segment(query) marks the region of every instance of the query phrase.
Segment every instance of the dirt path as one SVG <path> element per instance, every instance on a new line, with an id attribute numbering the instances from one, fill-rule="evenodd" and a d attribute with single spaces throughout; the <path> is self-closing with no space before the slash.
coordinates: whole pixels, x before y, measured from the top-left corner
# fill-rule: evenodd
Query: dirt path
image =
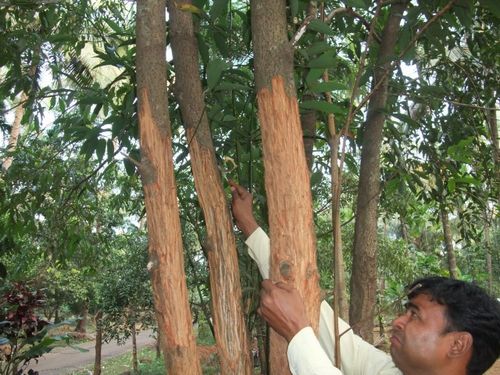
<path id="1" fill-rule="evenodd" d="M 28 367 L 39 372 L 40 375 L 58 375 L 67 374 L 93 363 L 95 358 L 94 342 L 90 342 L 77 346 L 90 350 L 87 352 L 80 352 L 74 349 L 68 347 L 55 349 L 50 353 L 45 355 L 39 360 L 38 364 L 33 363 Z M 102 359 L 117 356 L 124 353 L 132 351 L 132 343 L 130 338 L 124 345 L 117 345 L 116 342 L 111 342 L 102 346 Z M 151 336 L 152 331 L 148 331 L 140 332 L 137 336 L 137 344 L 138 348 L 155 344 L 155 340 Z"/>

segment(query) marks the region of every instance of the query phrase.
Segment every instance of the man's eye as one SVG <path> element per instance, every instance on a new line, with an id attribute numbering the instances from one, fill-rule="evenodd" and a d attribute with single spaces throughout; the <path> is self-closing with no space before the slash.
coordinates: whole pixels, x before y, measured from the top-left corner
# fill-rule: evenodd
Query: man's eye
<path id="1" fill-rule="evenodd" d="M 418 315 L 416 311 L 412 310 L 410 310 L 410 315 L 412 319 L 417 319 L 418 317 Z"/>

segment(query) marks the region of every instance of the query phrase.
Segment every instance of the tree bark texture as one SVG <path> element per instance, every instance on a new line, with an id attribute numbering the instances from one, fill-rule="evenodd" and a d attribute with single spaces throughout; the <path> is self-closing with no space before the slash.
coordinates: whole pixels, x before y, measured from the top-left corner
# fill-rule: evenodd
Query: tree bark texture
<path id="1" fill-rule="evenodd" d="M 99 375 L 101 374 L 101 370 L 102 342 L 102 327 L 101 323 L 102 315 L 102 311 L 100 311 L 96 314 L 95 319 L 96 328 L 95 345 L 95 353 L 94 368 L 93 375 Z"/>
<path id="2" fill-rule="evenodd" d="M 145 197 L 153 294 L 157 320 L 162 339 L 161 340 L 166 369 L 169 374 L 201 374 L 201 367 L 197 356 L 196 347 L 191 322 L 191 315 L 188 302 L 188 293 L 184 269 L 184 259 L 173 162 L 172 144 L 168 109 L 165 50 L 166 52 L 165 1 L 137 0 L 137 81 L 139 126 L 141 153 L 140 170 Z"/>
<path id="3" fill-rule="evenodd" d="M 79 319 L 75 328 L 75 332 L 77 332 L 83 335 L 87 334 L 86 333 L 87 322 L 88 316 L 88 306 L 87 302 L 83 302 L 81 307 L 79 315 L 80 315 L 80 319 Z"/>
<path id="4" fill-rule="evenodd" d="M 6 173 L 12 164 L 13 160 L 13 156 L 12 153 L 16 150 L 20 133 L 21 126 L 21 122 L 25 112 L 25 106 L 28 99 L 28 95 L 24 92 L 23 92 L 17 107 L 15 111 L 15 115 L 14 120 L 11 127 L 7 149 L 7 156 L 4 160 L 2 164 L 2 169 L 3 173 Z"/>
<path id="5" fill-rule="evenodd" d="M 320 294 L 316 258 L 311 196 L 308 170 L 305 155 L 299 114 L 293 77 L 293 50 L 287 38 L 286 5 L 284 0 L 252 0 L 251 5 L 255 76 L 257 91 L 258 115 L 261 128 L 264 158 L 265 182 L 268 203 L 271 246 L 271 278 L 275 281 L 283 280 L 297 288 L 304 299 L 308 316 L 314 327 L 318 325 Z M 289 374 L 286 354 L 286 341 L 271 331 L 270 364 L 270 374 Z"/>
<path id="6" fill-rule="evenodd" d="M 485 253 L 486 265 L 488 277 L 488 291 L 493 295 L 493 272 L 492 251 L 493 251 L 491 243 L 490 228 L 490 221 L 488 213 L 486 213 L 485 216 L 484 233 Z"/>
<path id="7" fill-rule="evenodd" d="M 300 120 L 302 129 L 305 154 L 308 169 L 310 174 L 313 166 L 314 157 L 313 159 L 313 151 L 316 134 L 317 111 L 313 110 L 307 110 L 301 114 Z M 312 99 L 312 95 L 307 96 L 305 95 L 303 99 L 308 100 Z"/>
<path id="8" fill-rule="evenodd" d="M 134 372 L 134 373 L 138 373 L 138 363 L 137 342 L 137 333 L 135 324 L 134 322 L 131 326 L 132 346 L 132 364 Z"/>
<path id="9" fill-rule="evenodd" d="M 251 374 L 253 370 L 250 356 L 249 341 L 242 309 L 242 296 L 236 246 L 231 217 L 223 187 L 221 175 L 217 165 L 208 118 L 205 109 L 205 105 L 198 66 L 198 48 L 194 30 L 192 14 L 178 9 L 181 4 L 190 4 L 192 1 L 182 1 L 166 0 L 169 13 L 170 37 L 176 78 L 175 89 L 176 98 L 180 106 L 183 120 L 186 130 L 192 169 L 198 198 L 204 215 L 207 232 L 207 237 L 203 246 L 207 251 L 209 264 L 213 319 L 221 374 Z"/>
<path id="10" fill-rule="evenodd" d="M 440 212 L 442 224 L 444 240 L 447 256 L 449 273 L 451 278 L 456 279 L 458 278 L 457 266 L 452 236 L 451 228 L 450 224 L 447 210 L 443 207 L 441 207 Z"/>
<path id="11" fill-rule="evenodd" d="M 408 3 L 407 0 L 391 4 L 390 14 L 384 28 L 373 78 L 374 87 L 382 80 L 384 81 L 373 94 L 369 102 L 368 110 L 363 139 L 357 202 L 351 285 L 350 323 L 355 324 L 354 330 L 369 342 L 373 342 L 374 310 L 376 299 L 377 274 L 376 270 L 377 248 L 377 232 L 378 206 L 380 195 L 380 152 L 383 136 L 383 130 L 385 119 L 385 108 L 387 103 L 389 74 L 386 73 L 391 67 L 391 58 L 395 53 L 395 48 L 400 28 L 400 21 Z"/>

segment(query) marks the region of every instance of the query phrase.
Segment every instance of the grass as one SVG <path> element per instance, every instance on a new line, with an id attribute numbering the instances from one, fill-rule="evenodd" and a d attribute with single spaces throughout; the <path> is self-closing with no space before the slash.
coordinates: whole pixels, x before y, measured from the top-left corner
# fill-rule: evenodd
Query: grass
<path id="1" fill-rule="evenodd" d="M 144 348 L 138 351 L 139 369 L 139 373 L 142 375 L 165 375 L 165 370 L 162 358 L 156 360 L 156 351 L 152 348 Z M 104 375 L 120 375 L 126 373 L 133 374 L 132 361 L 132 353 L 130 352 L 103 361 L 101 373 Z M 89 365 L 82 369 L 71 373 L 71 375 L 89 375 L 93 370 L 93 365 Z"/>

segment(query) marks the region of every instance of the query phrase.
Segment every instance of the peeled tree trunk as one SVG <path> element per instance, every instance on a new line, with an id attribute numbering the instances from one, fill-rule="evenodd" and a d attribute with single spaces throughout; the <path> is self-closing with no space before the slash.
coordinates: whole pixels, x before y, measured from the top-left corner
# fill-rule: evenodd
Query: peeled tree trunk
<path id="1" fill-rule="evenodd" d="M 271 246 L 271 278 L 275 281 L 284 281 L 296 287 L 304 299 L 308 316 L 314 327 L 318 326 L 320 294 L 316 256 L 311 193 L 309 185 L 309 175 L 304 152 L 300 120 L 293 77 L 293 49 L 287 37 L 286 10 L 285 0 L 251 0 L 251 6 L 255 77 L 264 156 L 265 182 L 268 203 Z M 286 341 L 271 331 L 270 360 L 270 374 L 289 374 L 286 354 Z"/>
<path id="2" fill-rule="evenodd" d="M 184 270 L 184 260 L 174 172 L 170 123 L 168 110 L 165 50 L 166 52 L 165 1 L 137 0 L 137 79 L 138 111 L 141 154 L 139 169 L 142 178 L 146 207 L 152 287 L 157 321 L 162 338 L 161 342 L 167 373 L 188 375 L 201 373 L 201 367 L 197 355 L 195 341 L 192 329 L 186 281 Z"/>
<path id="3" fill-rule="evenodd" d="M 370 98 L 363 140 L 357 203 L 351 284 L 350 323 L 354 325 L 354 330 L 369 342 L 373 342 L 374 309 L 376 302 L 377 276 L 376 264 L 377 260 L 377 230 L 378 206 L 380 195 L 380 156 L 388 93 L 388 80 L 390 76 L 391 59 L 395 54 L 395 48 L 400 28 L 401 19 L 409 1 L 392 3 L 389 16 L 384 28 L 374 73 L 373 84 L 377 88 Z"/>
<path id="4" fill-rule="evenodd" d="M 176 80 L 175 85 L 175 95 L 181 109 L 182 117 L 186 130 L 192 170 L 196 189 L 205 220 L 207 235 L 204 247 L 207 251 L 209 265 L 212 300 L 212 312 L 221 374 L 252 374 L 253 370 L 250 357 L 249 342 L 242 307 L 242 296 L 236 246 L 232 225 L 232 221 L 222 183 L 221 175 L 218 168 L 205 106 L 198 65 L 198 50 L 191 13 L 179 10 L 192 1 L 180 1 L 166 0 L 169 13 L 170 36 Z"/>

